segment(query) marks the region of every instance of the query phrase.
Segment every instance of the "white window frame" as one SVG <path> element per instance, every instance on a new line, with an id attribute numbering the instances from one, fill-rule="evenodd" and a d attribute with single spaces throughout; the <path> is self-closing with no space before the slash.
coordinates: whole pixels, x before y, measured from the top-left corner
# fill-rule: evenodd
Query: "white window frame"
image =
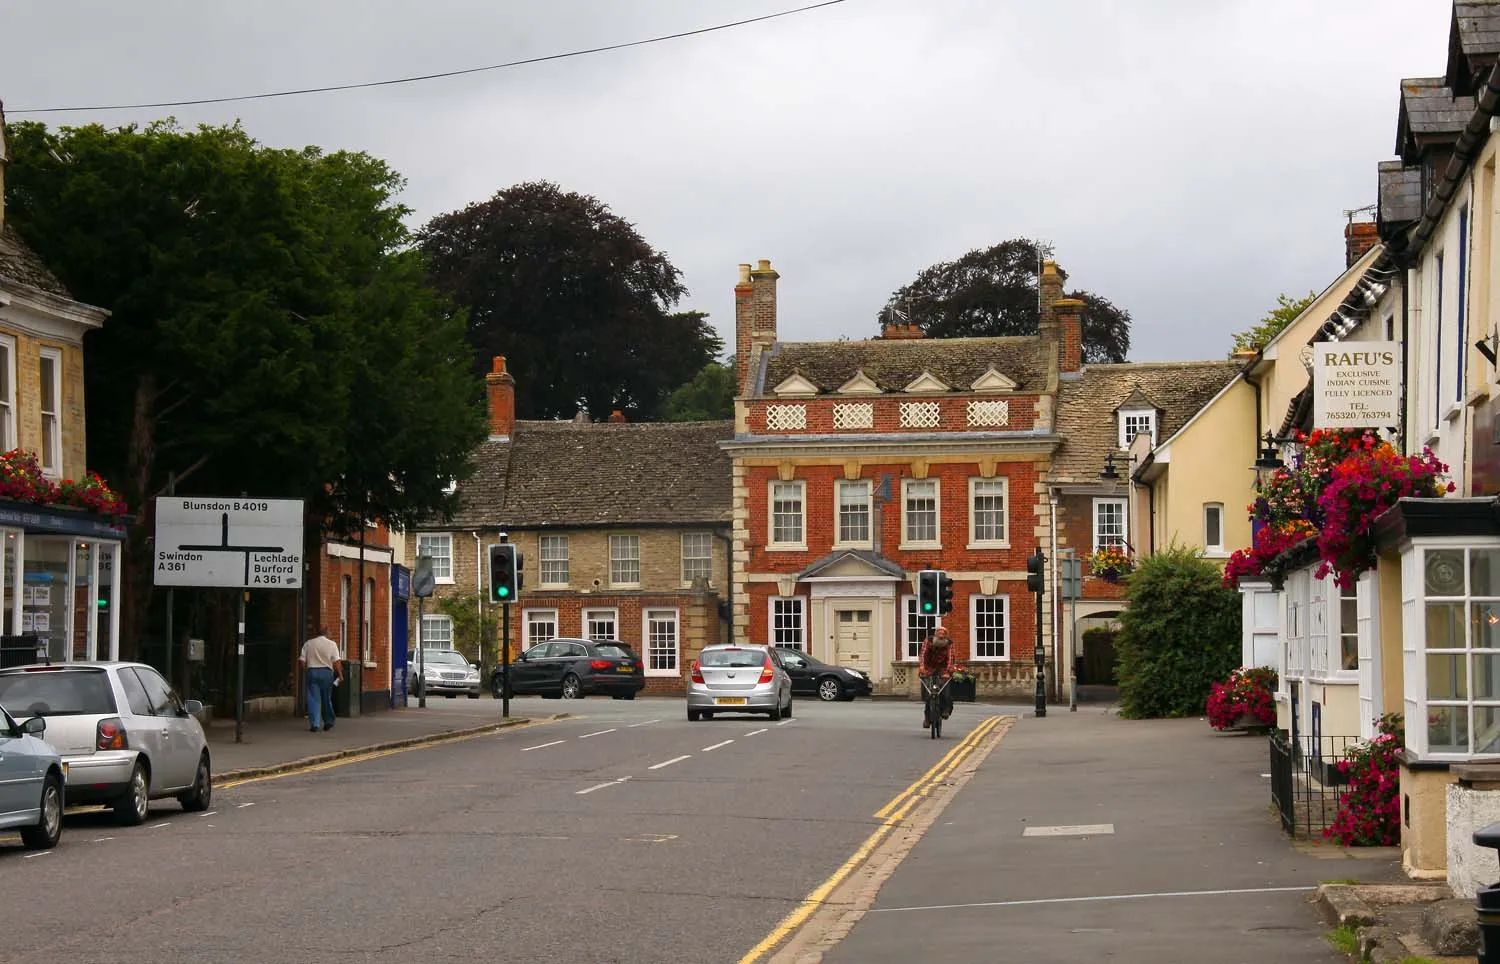
<path id="1" fill-rule="evenodd" d="M 609 565 L 609 583 L 612 588 L 638 588 L 642 585 L 641 558 L 641 537 L 637 534 L 620 533 L 608 535 Z M 616 563 L 623 565 L 634 564 L 635 579 L 617 579 Z M 633 557 L 623 550 L 632 546 L 634 550 Z M 629 574 L 622 570 L 619 575 Z"/>
<path id="2" fill-rule="evenodd" d="M 701 564 L 701 574 L 711 587 L 713 583 L 713 533 L 703 531 L 683 532 L 680 537 L 681 577 L 683 586 L 690 586 L 698 573 L 689 571 L 689 563 Z M 694 552 L 690 554 L 690 540 L 701 540 L 706 553 Z"/>
<path id="3" fill-rule="evenodd" d="M 9 451 L 17 447 L 16 394 L 16 339 L 9 335 L 0 335 L 0 349 L 5 357 L 0 363 L 0 374 L 5 380 L 5 384 L 0 387 L 0 406 L 4 409 L 0 415 L 0 450 Z"/>
<path id="4" fill-rule="evenodd" d="M 921 643 L 925 642 L 927 633 L 938 624 L 941 618 L 935 615 L 924 616 L 917 611 L 918 599 L 916 595 L 902 595 L 901 600 L 902 609 L 901 632 L 901 649 L 898 659 L 903 662 L 914 663 L 919 660 Z M 914 631 L 917 638 L 913 640 Z"/>
<path id="5" fill-rule="evenodd" d="M 1341 589 L 1331 576 L 1327 581 L 1330 586 L 1329 640 L 1328 671 L 1331 678 L 1357 681 L 1359 672 L 1359 625 L 1359 583 L 1358 579 L 1349 589 Z M 1347 638 L 1353 641 L 1354 665 L 1350 667 L 1343 666 L 1343 642 Z M 1346 622 L 1343 603 L 1350 603 L 1351 619 Z"/>
<path id="6" fill-rule="evenodd" d="M 567 588 L 570 581 L 570 544 L 568 535 L 553 535 L 540 535 L 538 543 L 538 571 L 539 589 Z M 548 563 L 552 564 L 550 573 Z M 557 579 L 558 574 L 563 578 Z"/>
<path id="7" fill-rule="evenodd" d="M 581 616 L 581 636 L 586 639 L 602 641 L 606 639 L 614 641 L 620 641 L 619 628 L 619 612 L 617 608 L 589 608 L 583 610 Z M 596 637 L 592 635 L 593 630 L 590 624 L 596 620 L 609 622 L 613 635 L 606 637 Z"/>
<path id="8" fill-rule="evenodd" d="M 1123 450 L 1129 448 L 1134 439 L 1134 435 L 1130 434 L 1128 427 L 1129 421 L 1144 419 L 1147 424 L 1146 434 L 1149 436 L 1150 444 L 1154 449 L 1157 429 L 1157 413 L 1150 409 L 1122 409 L 1118 413 L 1119 448 Z"/>
<path id="9" fill-rule="evenodd" d="M 362 661 L 368 664 L 372 662 L 373 638 L 373 612 L 375 596 L 375 583 L 373 579 L 367 579 L 364 588 L 363 636 Z"/>
<path id="10" fill-rule="evenodd" d="M 661 677 L 681 677 L 682 630 L 680 612 L 677 608 L 659 607 L 645 607 L 641 614 L 641 650 L 646 676 Z M 653 649 L 653 642 L 651 634 L 651 625 L 654 620 L 670 613 L 673 629 L 673 648 L 670 659 L 672 664 L 670 668 L 655 666 L 657 651 Z"/>
<path id="11" fill-rule="evenodd" d="M 808 596 L 774 596 L 770 598 L 767 610 L 767 631 L 766 640 L 771 645 L 810 654 L 809 611 Z M 797 638 L 795 642 L 778 642 L 778 620 L 789 610 L 795 610 Z"/>
<path id="12" fill-rule="evenodd" d="M 785 481 L 773 480 L 767 484 L 767 551 L 805 551 L 807 547 L 807 513 L 806 482 L 802 480 Z M 785 487 L 796 491 L 798 540 L 793 541 L 778 541 L 776 537 L 777 501 L 777 489 Z"/>
<path id="13" fill-rule="evenodd" d="M 557 608 L 524 608 L 522 622 L 522 650 L 530 649 L 533 645 L 561 637 L 559 615 Z M 535 625 L 541 623 L 549 623 L 551 627 L 551 635 L 538 637 L 534 630 Z"/>
<path id="14" fill-rule="evenodd" d="M 444 648 L 451 649 L 455 648 L 453 640 L 453 620 L 448 615 L 427 613 L 420 618 L 418 646 L 419 650 L 433 648 Z M 432 638 L 431 629 L 438 626 L 446 626 L 442 647 L 430 645 L 428 641 Z"/>
<path id="15" fill-rule="evenodd" d="M 338 647 L 343 658 L 347 659 L 349 654 L 348 638 L 349 620 L 349 608 L 352 597 L 352 577 L 348 575 L 341 575 L 340 580 L 338 641 Z"/>
<path id="16" fill-rule="evenodd" d="M 449 585 L 454 584 L 453 547 L 453 533 L 418 533 L 416 539 L 416 556 L 422 555 L 425 546 L 433 561 L 433 573 L 435 583 Z M 441 545 L 446 546 L 446 553 L 441 556 L 430 551 L 432 546 Z"/>
<path id="17" fill-rule="evenodd" d="M 38 376 L 40 417 L 42 440 L 39 458 L 44 475 L 51 477 L 61 477 L 63 473 L 62 423 L 63 389 L 63 375 L 62 352 L 58 349 L 50 347 L 39 348 Z M 44 398 L 41 393 L 42 379 L 41 372 L 50 363 L 53 373 L 51 398 Z M 51 425 L 48 424 L 48 407 L 50 403 L 51 409 Z M 49 448 L 53 463 L 48 463 Z"/>
<path id="18" fill-rule="evenodd" d="M 974 595 L 969 598 L 971 650 L 971 660 L 982 662 L 1009 662 L 1011 658 L 1011 608 L 1009 595 Z M 980 627 L 978 613 L 982 602 L 986 604 L 999 601 L 1003 609 L 1000 630 L 1002 637 L 1003 655 L 984 654 L 981 650 Z"/>
<path id="19" fill-rule="evenodd" d="M 1205 554 L 1210 556 L 1225 555 L 1225 524 L 1224 503 L 1211 502 L 1203 504 L 1203 540 Z M 1216 542 L 1209 540 L 1210 529 L 1209 522 L 1211 514 L 1217 514 L 1218 538 Z"/>
<path id="20" fill-rule="evenodd" d="M 834 548 L 858 548 L 867 549 L 873 546 L 874 532 L 873 495 L 871 482 L 867 480 L 840 480 L 836 482 L 834 494 Z M 866 537 L 846 539 L 844 529 L 844 495 L 846 490 L 862 490 L 863 496 L 862 503 L 857 500 L 851 504 L 851 518 L 858 515 L 858 511 L 862 504 Z"/>
<path id="21" fill-rule="evenodd" d="M 968 485 L 968 549 L 1002 549 L 1010 547 L 1009 537 L 1011 530 L 1009 515 L 1009 481 L 1007 477 L 984 478 L 970 477 Z M 998 484 L 1001 488 L 1001 497 L 1003 501 L 1002 522 L 1004 533 L 1002 539 L 978 539 L 976 529 L 976 489 L 983 485 Z"/>
<path id="22" fill-rule="evenodd" d="M 941 481 L 935 478 L 926 479 L 903 479 L 901 494 L 901 537 L 898 548 L 904 550 L 941 548 L 942 526 Z M 911 538 L 910 517 L 911 488 L 917 486 L 931 486 L 933 505 L 933 539 L 916 540 Z"/>
<path id="23" fill-rule="evenodd" d="M 1129 531 L 1128 504 L 1125 498 L 1102 497 L 1092 499 L 1092 526 L 1091 533 L 1092 551 L 1096 552 L 1108 545 L 1114 545 L 1123 551 L 1127 550 Z M 1101 506 L 1118 506 L 1120 511 L 1121 527 L 1118 544 L 1104 542 L 1100 537 Z"/>

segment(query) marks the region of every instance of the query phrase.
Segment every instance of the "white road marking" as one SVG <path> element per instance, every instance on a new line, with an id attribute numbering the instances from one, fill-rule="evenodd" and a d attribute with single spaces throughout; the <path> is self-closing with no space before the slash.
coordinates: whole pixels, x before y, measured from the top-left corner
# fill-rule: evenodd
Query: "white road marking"
<path id="1" fill-rule="evenodd" d="M 787 725 L 796 721 L 792 720 L 785 720 L 774 724 L 779 727 Z"/>
<path id="2" fill-rule="evenodd" d="M 768 728 L 763 728 L 761 729 L 755 730 L 744 734 L 746 737 L 763 733 L 768 731 Z"/>
<path id="3" fill-rule="evenodd" d="M 611 728 L 582 735 L 577 738 L 582 739 L 586 739 L 594 736 L 601 735 L 613 732 L 616 732 L 616 728 Z"/>
<path id="4" fill-rule="evenodd" d="M 211 816 L 216 815 L 217 811 L 208 811 L 197 815 L 201 818 L 206 818 Z"/>
<path id="5" fill-rule="evenodd" d="M 626 776 L 621 778 L 603 783 L 575 792 L 575 795 L 585 795 L 607 787 L 622 784 L 630 780 L 631 776 Z"/>
<path id="6" fill-rule="evenodd" d="M 1272 774 L 1268 773 L 1263 773 L 1259 775 L 1262 778 L 1270 778 Z"/>
<path id="7" fill-rule="evenodd" d="M 978 908 L 996 908 L 1048 904 L 1100 902 L 1141 899 L 1217 896 L 1314 891 L 1316 886 L 1291 886 L 1260 888 L 1106 895 L 1082 897 L 1029 899 L 1008 901 L 878 908 L 871 908 L 867 913 L 952 910 Z"/>
<path id="8" fill-rule="evenodd" d="M 633 728 L 661 722 L 660 720 L 654 719 L 638 723 L 630 724 L 628 728 Z"/>
<path id="9" fill-rule="evenodd" d="M 256 805 L 254 802 L 248 802 L 237 805 L 241 809 L 249 807 Z"/>
<path id="10" fill-rule="evenodd" d="M 52 851 L 40 851 L 40 852 L 24 855 L 22 859 L 30 859 L 48 855 Z"/>
<path id="11" fill-rule="evenodd" d="M 690 754 L 682 755 L 648 767 L 649 770 L 656 770 L 690 758 Z"/>
<path id="12" fill-rule="evenodd" d="M 736 741 L 729 739 L 703 748 L 701 752 L 708 752 L 731 744 Z"/>
<path id="13" fill-rule="evenodd" d="M 170 826 L 170 823 L 164 822 L 153 826 L 147 829 L 160 829 L 165 828 Z"/>
<path id="14" fill-rule="evenodd" d="M 523 748 L 521 752 L 527 752 L 532 750 L 550 747 L 566 742 L 564 739 Z"/>
<path id="15" fill-rule="evenodd" d="M 96 838 L 90 842 L 98 843 L 99 842 L 104 842 L 113 840 L 115 838 L 111 836 L 106 836 L 104 837 Z"/>
<path id="16" fill-rule="evenodd" d="M 1028 826 L 1023 832 L 1023 836 L 1080 836 L 1109 835 L 1115 832 L 1113 824 L 1097 824 L 1095 825 L 1049 826 Z"/>

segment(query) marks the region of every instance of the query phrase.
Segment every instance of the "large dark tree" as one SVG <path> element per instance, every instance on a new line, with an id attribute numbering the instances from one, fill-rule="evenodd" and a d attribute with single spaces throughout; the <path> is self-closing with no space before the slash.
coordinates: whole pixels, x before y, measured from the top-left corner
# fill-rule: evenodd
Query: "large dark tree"
<path id="1" fill-rule="evenodd" d="M 491 355 L 505 355 L 516 379 L 517 415 L 532 418 L 570 417 L 583 408 L 598 419 L 618 408 L 633 420 L 656 418 L 668 394 L 697 374 L 723 347 L 701 313 L 671 311 L 686 292 L 676 267 L 597 198 L 566 191 L 549 182 L 529 182 L 503 190 L 490 199 L 432 219 L 418 235 L 435 285 L 468 312 L 468 339 L 477 351 L 479 369 L 486 370 Z"/>
<path id="2" fill-rule="evenodd" d="M 895 291 L 877 318 L 881 325 L 903 319 L 922 328 L 928 338 L 1035 335 L 1039 325 L 1038 280 L 1040 243 L 1024 238 L 1005 241 L 988 248 L 972 250 L 956 260 L 935 264 L 922 271 L 913 281 Z M 1130 349 L 1130 312 L 1091 292 L 1080 290 L 1065 293 L 1069 297 L 1085 301 L 1081 322 L 1085 362 L 1125 362 Z"/>

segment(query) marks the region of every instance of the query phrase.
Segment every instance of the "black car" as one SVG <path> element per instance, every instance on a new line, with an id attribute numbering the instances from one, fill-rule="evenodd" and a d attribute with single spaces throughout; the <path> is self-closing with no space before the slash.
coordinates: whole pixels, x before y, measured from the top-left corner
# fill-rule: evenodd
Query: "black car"
<path id="1" fill-rule="evenodd" d="M 618 699 L 632 699 L 645 687 L 644 664 L 624 642 L 574 639 L 554 639 L 536 645 L 522 653 L 510 665 L 509 695 L 540 695 L 546 698 L 576 699 L 595 694 L 609 695 Z M 492 692 L 498 699 L 503 695 L 504 667 L 496 667 L 490 682 Z"/>
<path id="2" fill-rule="evenodd" d="M 793 694 L 814 695 L 825 701 L 852 700 L 858 696 L 870 696 L 873 689 L 872 682 L 866 674 L 859 670 L 827 664 L 801 652 L 784 648 L 778 651 L 782 664 L 792 679 Z"/>

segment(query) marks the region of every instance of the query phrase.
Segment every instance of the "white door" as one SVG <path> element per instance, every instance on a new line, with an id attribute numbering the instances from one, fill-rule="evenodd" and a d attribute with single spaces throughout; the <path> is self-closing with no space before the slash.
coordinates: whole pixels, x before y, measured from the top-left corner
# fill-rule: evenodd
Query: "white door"
<path id="1" fill-rule="evenodd" d="M 868 609 L 842 609 L 836 611 L 835 644 L 834 662 L 839 665 L 847 666 L 869 672 L 871 667 L 871 654 L 873 643 L 872 611 Z"/>

